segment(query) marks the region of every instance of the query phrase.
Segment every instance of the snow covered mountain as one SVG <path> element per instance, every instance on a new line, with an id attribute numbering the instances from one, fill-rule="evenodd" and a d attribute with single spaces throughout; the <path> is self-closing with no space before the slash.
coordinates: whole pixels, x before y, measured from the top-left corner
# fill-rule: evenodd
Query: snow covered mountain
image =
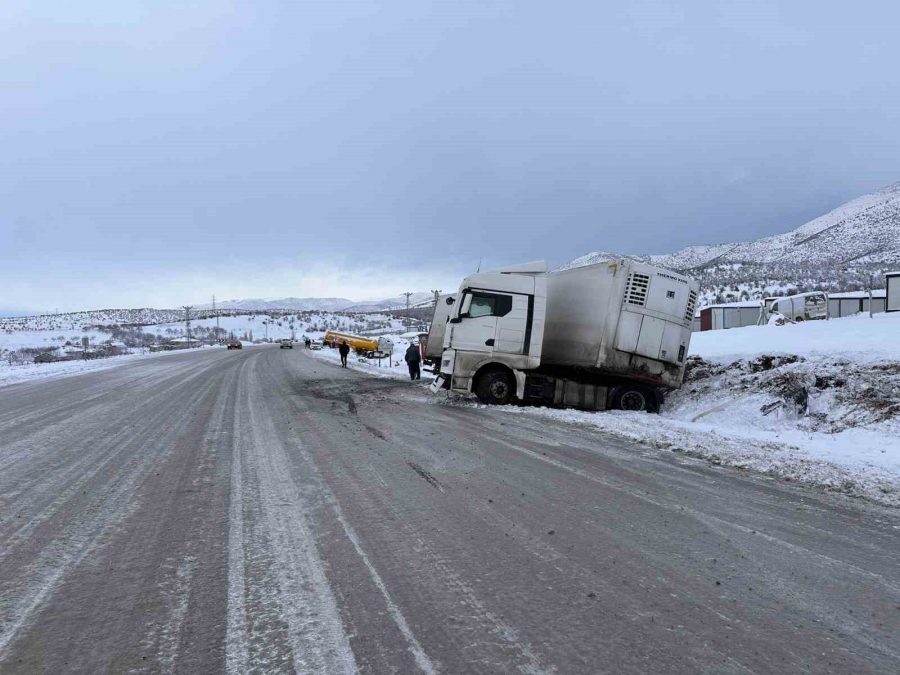
<path id="1" fill-rule="evenodd" d="M 688 271 L 726 264 L 765 264 L 830 266 L 836 268 L 864 265 L 900 265 L 900 183 L 896 183 L 869 194 L 859 197 L 787 233 L 747 242 L 688 247 L 672 254 L 634 257 L 676 270 Z M 581 257 L 567 264 L 565 268 L 575 267 L 605 260 L 610 255 L 604 252 L 596 252 Z"/>
<path id="2" fill-rule="evenodd" d="M 298 298 L 294 297 L 259 299 L 227 300 L 216 303 L 219 310 L 256 310 L 260 311 L 277 310 L 312 311 L 343 312 L 373 312 L 406 308 L 406 299 L 403 295 L 380 300 L 364 301 L 356 301 L 344 298 Z M 424 291 L 412 294 L 409 305 L 413 306 L 432 301 L 432 294 Z M 211 309 L 212 304 L 201 305 L 201 309 Z"/>
<path id="3" fill-rule="evenodd" d="M 402 295 L 378 301 L 356 303 L 342 308 L 342 311 L 355 312 L 372 312 L 390 310 L 398 310 L 406 308 L 406 298 Z M 427 292 L 418 292 L 412 294 L 409 299 L 409 305 L 411 308 L 419 306 L 430 306 L 433 301 L 433 297 L 431 293 Z"/>
<path id="4" fill-rule="evenodd" d="M 354 304 L 353 300 L 342 298 L 307 298 L 288 297 L 284 298 L 250 299 L 236 299 L 220 301 L 215 304 L 219 310 L 270 310 L 283 309 L 301 311 L 339 311 L 350 305 Z M 199 306 L 203 309 L 212 309 L 212 302 Z"/>
<path id="5" fill-rule="evenodd" d="M 790 232 L 747 242 L 688 247 L 672 254 L 628 257 L 688 274 L 700 280 L 704 303 L 754 299 L 767 295 L 812 290 L 836 291 L 864 289 L 880 285 L 883 272 L 900 266 L 900 182 L 848 202 Z M 565 269 L 601 262 L 619 256 L 605 252 L 594 252 L 576 259 L 560 268 Z"/>

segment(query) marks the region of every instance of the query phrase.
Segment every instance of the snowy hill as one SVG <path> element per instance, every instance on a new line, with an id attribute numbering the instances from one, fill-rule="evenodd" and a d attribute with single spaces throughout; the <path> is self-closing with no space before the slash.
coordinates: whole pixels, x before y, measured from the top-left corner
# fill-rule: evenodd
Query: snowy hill
<path id="1" fill-rule="evenodd" d="M 257 299 L 236 299 L 217 302 L 217 308 L 221 310 L 269 311 L 274 310 L 345 312 L 374 312 L 406 308 L 406 300 L 404 296 L 397 296 L 380 300 L 364 301 L 356 301 L 344 298 L 298 298 L 294 297 Z M 417 292 L 410 297 L 410 306 L 431 302 L 432 298 L 431 292 Z M 204 309 L 211 309 L 212 304 L 200 305 Z"/>
<path id="2" fill-rule="evenodd" d="M 185 318 L 182 310 L 168 309 L 138 308 L 136 309 L 107 309 L 18 317 L 0 318 L 0 331 L 10 332 L 20 330 L 42 330 L 55 331 L 80 330 L 95 326 L 136 326 L 158 324 L 181 321 Z M 209 313 L 200 311 L 191 314 L 201 318 Z"/>
<path id="3" fill-rule="evenodd" d="M 868 288 L 873 276 L 878 279 L 883 272 L 900 264 L 900 182 L 848 202 L 790 232 L 747 242 L 688 247 L 672 254 L 628 257 L 686 273 L 700 280 L 706 302 L 754 298 L 797 290 L 857 290 Z M 615 256 L 605 252 L 595 252 L 580 257 L 561 267 L 565 269 L 601 262 Z"/>
<path id="4" fill-rule="evenodd" d="M 250 299 L 236 299 L 220 301 L 215 304 L 219 310 L 282 310 L 309 311 L 339 311 L 353 304 L 353 300 L 342 298 L 305 298 L 288 297 L 284 298 Z M 213 304 L 209 303 L 199 306 L 203 309 L 211 309 Z"/>
<path id="5" fill-rule="evenodd" d="M 389 310 L 396 310 L 405 309 L 406 305 L 406 300 L 405 296 L 399 296 L 377 301 L 355 303 L 343 308 L 342 311 L 353 312 L 373 312 Z M 412 294 L 409 299 L 409 303 L 410 307 L 425 306 L 430 306 L 433 301 L 433 297 L 431 293 L 427 292 L 418 292 Z"/>
<path id="6" fill-rule="evenodd" d="M 672 268 L 687 269 L 725 263 L 788 263 L 803 264 L 813 261 L 838 267 L 854 264 L 900 263 L 900 182 L 852 200 L 790 232 L 749 242 L 687 248 L 670 255 L 652 256 L 653 262 Z"/>

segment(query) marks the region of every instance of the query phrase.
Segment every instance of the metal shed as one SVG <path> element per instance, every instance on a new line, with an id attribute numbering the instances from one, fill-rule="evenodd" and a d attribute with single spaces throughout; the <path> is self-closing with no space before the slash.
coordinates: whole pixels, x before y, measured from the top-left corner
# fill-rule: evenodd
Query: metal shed
<path id="1" fill-rule="evenodd" d="M 762 301 L 748 301 L 742 302 L 713 305 L 701 308 L 700 313 L 700 331 L 725 329 L 748 326 L 756 326 L 759 322 L 762 305 Z"/>
<path id="2" fill-rule="evenodd" d="M 850 316 L 861 312 L 869 313 L 869 291 L 854 291 L 852 292 L 828 293 L 829 317 L 836 318 Z M 885 311 L 886 298 L 884 289 L 872 290 L 872 313 L 880 313 Z M 898 295 L 900 295 L 900 284 L 898 284 Z"/>

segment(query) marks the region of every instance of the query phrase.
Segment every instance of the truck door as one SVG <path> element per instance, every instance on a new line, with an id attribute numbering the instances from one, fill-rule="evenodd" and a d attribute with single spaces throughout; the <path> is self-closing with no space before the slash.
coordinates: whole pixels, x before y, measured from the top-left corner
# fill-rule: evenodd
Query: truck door
<path id="1" fill-rule="evenodd" d="M 520 294 L 513 294 L 509 295 L 503 294 L 498 297 L 496 312 L 497 316 L 497 336 L 495 351 L 511 354 L 523 354 L 525 350 L 525 338 L 527 331 L 528 317 L 528 296 Z"/>
<path id="2" fill-rule="evenodd" d="M 528 296 L 490 291 L 471 290 L 465 293 L 463 299 L 459 317 L 452 325 L 451 346 L 457 350 L 514 353 L 523 354 L 528 314 Z"/>
<path id="3" fill-rule="evenodd" d="M 493 350 L 496 334 L 497 318 L 494 314 L 495 301 L 489 293 L 468 291 L 463 294 L 458 317 L 451 320 L 449 342 L 449 346 L 454 349 L 464 351 L 476 351 L 489 352 Z"/>

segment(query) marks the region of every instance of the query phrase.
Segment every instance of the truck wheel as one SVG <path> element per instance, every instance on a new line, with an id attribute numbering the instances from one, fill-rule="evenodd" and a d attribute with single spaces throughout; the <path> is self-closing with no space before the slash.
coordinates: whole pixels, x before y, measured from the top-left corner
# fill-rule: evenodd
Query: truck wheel
<path id="1" fill-rule="evenodd" d="M 485 373 L 480 377 L 476 385 L 475 390 L 476 395 L 480 401 L 485 404 L 496 405 L 506 405 L 511 401 L 515 393 L 515 388 L 513 379 L 507 372 L 500 370 L 493 370 Z"/>
<path id="2" fill-rule="evenodd" d="M 613 399 L 613 408 L 622 410 L 633 411 L 658 412 L 658 406 L 656 397 L 653 392 L 644 387 L 636 386 L 624 386 L 617 389 Z"/>

